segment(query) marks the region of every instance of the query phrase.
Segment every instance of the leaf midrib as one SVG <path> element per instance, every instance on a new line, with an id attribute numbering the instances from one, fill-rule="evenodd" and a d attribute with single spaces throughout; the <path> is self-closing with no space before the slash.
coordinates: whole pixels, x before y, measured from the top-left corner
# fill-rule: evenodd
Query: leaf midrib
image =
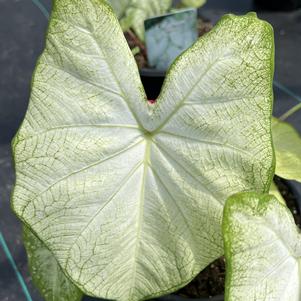
<path id="1" fill-rule="evenodd" d="M 146 143 L 144 157 L 142 165 L 143 164 L 144 165 L 143 170 L 143 174 L 141 184 L 141 188 L 139 204 L 139 208 L 137 224 L 137 231 L 135 247 L 134 253 L 133 270 L 132 285 L 130 288 L 129 293 L 130 297 L 134 294 L 133 289 L 134 291 L 135 286 L 137 271 L 137 260 L 140 248 L 141 236 L 143 220 L 144 213 L 145 195 L 145 190 L 147 174 L 150 163 L 150 156 L 151 146 L 152 142 L 150 138 L 145 139 Z M 131 298 L 128 300 L 132 300 Z"/>

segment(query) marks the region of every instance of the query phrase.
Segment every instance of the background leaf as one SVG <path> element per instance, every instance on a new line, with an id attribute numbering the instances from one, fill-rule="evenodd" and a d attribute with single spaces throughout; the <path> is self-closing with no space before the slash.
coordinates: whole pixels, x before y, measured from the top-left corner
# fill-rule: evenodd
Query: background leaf
<path id="1" fill-rule="evenodd" d="M 176 61 L 168 73 L 162 92 L 155 104 L 148 104 L 141 82 L 137 66 L 117 20 L 104 0 L 66 0 L 54 2 L 45 49 L 38 62 L 34 75 L 30 102 L 26 117 L 13 143 L 16 167 L 16 184 L 13 195 L 13 208 L 18 215 L 38 236 L 52 252 L 67 276 L 86 294 L 113 300 L 143 300 L 172 292 L 188 283 L 212 261 L 223 254 L 221 223 L 224 203 L 229 195 L 244 190 L 268 191 L 274 173 L 270 123 L 272 103 L 273 39 L 271 27 L 266 23 L 257 19 L 254 13 L 240 18 L 232 15 L 223 18 L 211 32 L 202 38 Z"/>
<path id="2" fill-rule="evenodd" d="M 52 254 L 38 238 L 25 226 L 23 228 L 23 241 L 26 249 L 30 272 L 34 283 L 46 301 L 62 300 L 67 301 L 80 301 L 82 298 L 82 293 L 65 275 L 59 266 L 55 258 Z"/>
<path id="3" fill-rule="evenodd" d="M 295 180 L 301 182 L 301 138 L 299 134 L 293 126 L 285 122 L 278 120 L 280 119 L 273 118 L 272 129 L 274 146 L 276 158 L 276 168 L 275 173 L 279 176 L 283 178 L 291 180 Z"/>
<path id="4" fill-rule="evenodd" d="M 271 185 L 269 193 L 275 196 L 281 203 L 286 204 L 286 202 L 282 196 L 278 188 L 274 182 L 274 180 Z"/>
<path id="5" fill-rule="evenodd" d="M 182 6 L 186 7 L 190 7 L 199 8 L 206 4 L 206 0 L 182 0 L 181 3 Z"/>
<path id="6" fill-rule="evenodd" d="M 225 301 L 232 301 L 240 300 L 251 301 L 255 301 L 277 300 L 288 301 L 299 300 L 300 296 L 300 277 L 299 266 L 301 251 L 301 237 L 298 229 L 294 222 L 293 217 L 288 208 L 278 201 L 275 197 L 253 193 L 243 193 L 231 197 L 227 202 L 225 207 L 223 225 L 223 229 L 225 245 L 226 265 L 226 282 Z"/>
<path id="7" fill-rule="evenodd" d="M 140 40 L 144 41 L 144 20 L 148 18 L 156 16 L 167 13 L 170 8 L 172 4 L 172 0 L 132 0 L 124 1 L 124 0 L 120 2 L 115 0 L 109 0 L 116 11 L 117 15 L 119 16 L 121 25 L 124 31 L 125 31 L 131 28 L 135 31 Z"/>
<path id="8" fill-rule="evenodd" d="M 108 1 L 112 7 L 115 13 L 119 20 L 120 19 L 124 16 L 126 10 L 129 6 L 132 0 L 108 0 Z"/>

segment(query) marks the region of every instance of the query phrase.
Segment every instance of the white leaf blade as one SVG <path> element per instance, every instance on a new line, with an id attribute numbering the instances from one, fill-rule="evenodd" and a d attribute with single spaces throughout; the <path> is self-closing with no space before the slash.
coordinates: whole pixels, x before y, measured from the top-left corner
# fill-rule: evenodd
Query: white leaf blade
<path id="1" fill-rule="evenodd" d="M 283 300 L 298 301 L 300 296 L 300 273 L 299 269 L 301 250 L 301 238 L 292 216 L 287 207 L 278 201 L 275 197 L 253 193 L 242 193 L 230 197 L 226 204 L 224 212 L 223 229 L 227 267 L 226 284 L 226 291 L 225 296 L 227 301 L 245 300 L 248 301 L 255 300 L 262 301 Z"/>
<path id="2" fill-rule="evenodd" d="M 262 100 L 248 105 L 252 112 L 244 122 L 235 124 L 240 128 L 233 133 L 243 132 L 249 123 L 263 124 L 259 135 L 264 139 L 257 143 L 246 140 L 243 145 L 230 134 L 224 134 L 231 144 L 224 144 L 217 132 L 206 129 L 198 118 L 182 127 L 179 119 L 173 118 L 174 107 L 166 113 L 167 98 L 153 105 L 146 104 L 137 70 L 116 19 L 102 0 L 64 0 L 55 4 L 47 41 L 61 41 L 54 48 L 53 43 L 48 44 L 37 66 L 29 109 L 24 122 L 14 142 L 17 181 L 13 196 L 13 208 L 25 223 L 30 225 L 47 246 L 54 254 L 68 276 L 87 294 L 104 298 L 122 300 L 139 300 L 165 294 L 185 285 L 203 268 L 223 253 L 222 236 L 220 229 L 223 203 L 229 195 L 242 189 L 264 191 L 270 184 L 271 178 L 266 170 L 272 170 L 273 156 L 265 154 L 271 147 L 268 119 L 270 115 L 271 101 L 269 89 Z M 84 54 L 80 56 L 62 45 L 69 43 L 68 36 L 79 42 L 86 38 L 87 47 L 79 47 Z M 176 134 L 175 128 L 181 128 L 180 137 L 167 138 L 166 133 L 148 130 L 157 129 L 168 114 L 172 115 L 164 129 L 171 136 Z M 221 115 L 226 132 L 234 123 L 229 116 Z M 259 179 L 254 179 L 258 169 L 252 170 L 254 157 L 261 167 Z M 190 114 L 192 106 L 188 103 L 183 113 Z M 93 28 L 93 38 L 85 32 Z M 199 107 L 194 109 L 201 114 L 205 108 Z M 223 23 L 216 28 L 217 33 L 223 29 Z M 241 26 L 240 19 L 231 18 Z M 54 62 L 61 68 L 53 70 Z M 251 15 L 251 22 L 259 22 Z M 170 75 L 167 81 L 175 81 Z M 117 48 L 115 42 L 122 41 Z M 244 169 L 239 168 L 242 161 Z"/>

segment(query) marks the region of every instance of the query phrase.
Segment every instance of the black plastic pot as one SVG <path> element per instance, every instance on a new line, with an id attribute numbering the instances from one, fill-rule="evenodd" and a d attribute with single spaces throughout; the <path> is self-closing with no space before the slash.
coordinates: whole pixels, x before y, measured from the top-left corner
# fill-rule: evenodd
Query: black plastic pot
<path id="1" fill-rule="evenodd" d="M 151 300 L 158 301 L 224 301 L 224 296 L 217 296 L 210 298 L 187 298 L 176 295 L 169 295 L 154 299 Z M 105 301 L 107 300 L 101 299 L 97 299 L 89 297 L 85 296 L 87 297 L 84 297 L 83 301 Z"/>
<path id="2" fill-rule="evenodd" d="M 290 189 L 292 193 L 296 196 L 296 203 L 298 210 L 298 214 L 301 215 L 301 183 L 294 181 L 285 181 L 287 185 Z"/>
<path id="3" fill-rule="evenodd" d="M 154 300 L 163 301 L 224 301 L 224 296 L 217 296 L 210 298 L 187 298 L 176 295 L 170 295 L 163 297 Z"/>
<path id="4" fill-rule="evenodd" d="M 301 7 L 301 0 L 254 0 L 255 3 L 258 7 L 271 10 L 294 10 L 300 7 Z"/>
<path id="5" fill-rule="evenodd" d="M 145 68 L 140 70 L 140 74 L 142 82 L 144 86 L 145 91 L 149 100 L 156 100 L 159 94 L 165 78 L 165 72 L 163 71 L 159 71 L 155 69 L 147 68 Z"/>

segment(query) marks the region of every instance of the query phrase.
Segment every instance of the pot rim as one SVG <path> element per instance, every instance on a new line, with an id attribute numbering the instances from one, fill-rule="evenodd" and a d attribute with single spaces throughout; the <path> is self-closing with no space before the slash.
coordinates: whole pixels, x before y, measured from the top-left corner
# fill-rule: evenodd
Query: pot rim
<path id="1" fill-rule="evenodd" d="M 224 295 L 219 295 L 215 296 L 208 298 L 210 297 L 196 298 L 192 298 L 176 295 L 173 294 L 161 297 L 160 297 L 153 300 L 166 301 L 187 301 L 191 300 L 196 301 L 224 301 Z"/>
<path id="2" fill-rule="evenodd" d="M 143 69 L 139 69 L 140 75 L 146 77 L 153 77 L 153 78 L 155 77 L 164 78 L 166 74 L 166 71 L 162 70 L 158 70 L 153 68 L 141 68 Z"/>

